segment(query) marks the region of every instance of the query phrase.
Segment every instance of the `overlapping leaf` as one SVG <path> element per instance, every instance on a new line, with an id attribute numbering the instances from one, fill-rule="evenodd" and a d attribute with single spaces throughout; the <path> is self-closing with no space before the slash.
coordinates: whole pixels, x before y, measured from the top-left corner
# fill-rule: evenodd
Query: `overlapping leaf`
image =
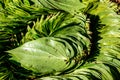
<path id="1" fill-rule="evenodd" d="M 85 62 L 85 58 L 88 54 L 88 49 L 90 44 L 89 37 L 87 34 L 87 30 L 86 32 L 84 25 L 85 27 L 84 21 L 81 20 L 86 20 L 84 18 L 80 20 L 75 17 L 71 18 L 71 16 L 67 17 L 63 16 L 67 14 L 58 14 L 54 16 L 37 22 L 36 23 L 33 28 L 26 33 L 24 40 L 29 40 L 33 39 L 33 41 L 26 43 L 22 46 L 18 48 L 8 51 L 8 52 L 12 54 L 12 59 L 18 61 L 16 62 L 20 62 L 22 66 L 29 70 L 31 70 L 37 73 L 45 74 L 52 73 L 56 74 L 57 73 L 61 73 L 68 70 L 69 72 L 75 68 L 79 65 L 81 65 L 84 60 Z M 41 38 L 41 34 L 43 34 L 46 36 L 42 36 Z M 37 38 L 34 37 L 38 36 L 37 37 Z"/>

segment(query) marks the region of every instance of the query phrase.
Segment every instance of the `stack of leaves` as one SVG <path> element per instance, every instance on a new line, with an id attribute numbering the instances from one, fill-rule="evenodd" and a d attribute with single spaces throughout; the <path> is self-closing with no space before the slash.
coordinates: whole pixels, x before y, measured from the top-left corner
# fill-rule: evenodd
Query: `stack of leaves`
<path id="1" fill-rule="evenodd" d="M 94 79 L 101 80 L 119 80 L 120 70 L 120 49 L 119 51 L 120 45 L 120 18 L 117 13 L 116 5 L 108 0 L 51 0 L 0 0 L 0 58 L 0 80 L 27 80 L 25 79 L 45 80 L 96 80 Z"/>

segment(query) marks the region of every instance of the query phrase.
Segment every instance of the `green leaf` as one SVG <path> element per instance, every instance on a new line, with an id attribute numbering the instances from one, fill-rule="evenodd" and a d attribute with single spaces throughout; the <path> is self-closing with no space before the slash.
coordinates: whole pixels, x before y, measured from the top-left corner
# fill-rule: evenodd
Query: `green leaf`
<path id="1" fill-rule="evenodd" d="M 44 0 L 39 0 L 42 5 L 47 8 L 52 9 L 56 9 L 65 11 L 70 13 L 71 14 L 76 14 L 76 12 L 78 12 L 82 9 L 86 7 L 85 5 L 78 0 L 61 0 L 63 1 L 59 0 L 55 1 L 56 0 L 50 0 L 44 1 L 46 0 L 42 1 Z M 75 7 L 74 8 L 74 6 L 75 6 Z"/>
<path id="2" fill-rule="evenodd" d="M 71 60 L 71 58 L 74 56 L 69 53 L 69 49 L 72 53 L 72 50 L 68 48 L 68 50 L 63 43 L 58 42 L 56 38 L 49 37 L 51 38 L 43 38 L 33 41 L 29 42 L 18 48 L 14 49 L 10 51 L 7 51 L 11 53 L 13 57 L 12 58 L 12 59 L 17 61 L 21 63 L 22 66 L 26 68 L 35 72 L 46 74 L 47 73 L 56 72 L 60 72 L 65 70 L 69 65 L 74 65 L 75 63 L 73 64 L 74 60 L 75 59 Z"/>

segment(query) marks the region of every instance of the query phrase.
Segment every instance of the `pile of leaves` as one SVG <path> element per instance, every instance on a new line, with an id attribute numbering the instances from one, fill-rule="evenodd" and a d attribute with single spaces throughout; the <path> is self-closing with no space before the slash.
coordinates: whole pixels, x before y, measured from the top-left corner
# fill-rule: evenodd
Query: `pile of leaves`
<path id="1" fill-rule="evenodd" d="M 109 0 L 0 0 L 0 80 L 119 80 L 120 70 L 120 16 L 116 13 L 119 11 L 117 4 L 112 2 Z"/>

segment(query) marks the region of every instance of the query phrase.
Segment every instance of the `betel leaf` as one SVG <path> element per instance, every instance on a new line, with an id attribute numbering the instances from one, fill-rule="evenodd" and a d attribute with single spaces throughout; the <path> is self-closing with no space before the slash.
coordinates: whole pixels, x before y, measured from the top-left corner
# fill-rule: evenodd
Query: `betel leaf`
<path id="1" fill-rule="evenodd" d="M 43 6 L 50 9 L 56 9 L 65 11 L 71 13 L 69 14 L 74 14 L 79 11 L 86 7 L 86 5 L 85 5 L 81 2 L 79 1 L 81 0 L 39 0 L 39 1 L 41 4 Z M 66 3 L 67 3 L 67 4 L 66 5 Z M 74 8 L 74 6 L 75 6 L 75 7 Z"/>
<path id="2" fill-rule="evenodd" d="M 26 68 L 35 72 L 46 74 L 46 73 L 59 72 L 63 71 L 67 69 L 68 69 L 68 68 L 71 64 L 72 66 L 76 64 L 74 59 L 72 59 L 74 55 L 70 52 L 74 52 L 72 48 L 68 47 L 71 45 L 67 44 L 69 45 L 66 44 L 66 46 L 62 41 L 62 40 L 56 38 L 50 37 L 45 37 L 47 38 L 42 38 L 32 41 L 26 43 L 20 47 L 17 48 L 9 51 L 7 52 L 11 53 L 12 57 L 11 59 L 20 62 L 22 66 Z M 68 48 L 65 47 L 67 46 Z"/>

